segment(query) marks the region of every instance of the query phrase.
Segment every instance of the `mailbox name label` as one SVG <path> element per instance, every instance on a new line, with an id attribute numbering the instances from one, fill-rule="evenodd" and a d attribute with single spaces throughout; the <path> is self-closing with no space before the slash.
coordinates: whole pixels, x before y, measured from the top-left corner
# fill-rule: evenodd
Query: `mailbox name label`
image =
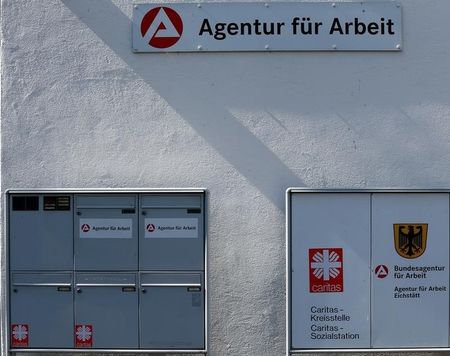
<path id="1" fill-rule="evenodd" d="M 132 238 L 132 219 L 80 219 L 79 226 L 79 233 L 80 238 Z"/>
<path id="2" fill-rule="evenodd" d="M 145 238 L 198 238 L 198 218 L 149 218 L 145 220 Z"/>

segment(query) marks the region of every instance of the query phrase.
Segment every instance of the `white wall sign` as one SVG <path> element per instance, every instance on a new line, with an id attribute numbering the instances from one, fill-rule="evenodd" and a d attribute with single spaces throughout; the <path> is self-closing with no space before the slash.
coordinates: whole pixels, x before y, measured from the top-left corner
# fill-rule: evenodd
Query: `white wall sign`
<path id="1" fill-rule="evenodd" d="M 374 347 L 409 347 L 414 346 L 449 347 L 449 296 L 448 292 L 449 278 L 449 194 L 374 194 L 372 207 L 373 213 L 372 224 L 373 228 L 372 245 L 372 268 L 375 269 L 379 264 L 387 266 L 389 273 L 385 278 L 372 277 L 372 341 Z"/>
<path id="2" fill-rule="evenodd" d="M 369 320 L 370 302 L 370 266 L 367 262 L 370 258 L 370 196 L 362 194 L 350 195 L 344 198 L 338 194 L 305 194 L 292 196 L 292 258 L 291 263 L 292 275 L 291 279 L 292 303 L 292 344 L 294 348 L 347 348 L 352 347 L 367 348 L 370 344 L 370 324 Z M 341 208 L 344 203 L 345 209 Z"/>
<path id="3" fill-rule="evenodd" d="M 402 47 L 402 20 L 400 3 L 394 2 L 215 2 L 191 3 L 137 4 L 133 9 L 132 47 L 134 52 L 250 51 L 385 51 L 399 51 Z"/>
<path id="4" fill-rule="evenodd" d="M 355 348 L 355 349 L 386 348 L 428 348 L 449 347 L 449 205 L 450 197 L 449 193 L 403 192 L 317 192 L 299 191 L 288 194 L 290 207 L 288 229 L 289 263 L 289 341 L 291 350 Z"/>
<path id="5" fill-rule="evenodd" d="M 145 231 L 145 238 L 198 238 L 198 218 L 147 218 L 144 223 Z"/>
<path id="6" fill-rule="evenodd" d="M 132 219 L 80 219 L 79 228 L 79 234 L 80 238 L 132 238 Z"/>

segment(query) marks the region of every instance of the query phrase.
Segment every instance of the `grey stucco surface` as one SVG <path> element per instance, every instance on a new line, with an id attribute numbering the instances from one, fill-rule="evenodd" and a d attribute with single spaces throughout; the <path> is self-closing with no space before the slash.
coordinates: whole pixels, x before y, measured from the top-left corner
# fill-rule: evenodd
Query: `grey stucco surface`
<path id="1" fill-rule="evenodd" d="M 289 186 L 328 188 L 403 187 L 450 188 L 450 42 L 448 34 L 449 0 L 403 0 L 404 50 L 400 53 L 246 53 L 135 54 L 131 52 L 130 23 L 133 2 L 126 0 L 2 0 L 1 191 L 12 188 L 205 187 L 209 190 L 208 235 L 209 257 L 209 355 L 284 355 L 285 350 L 285 191 Z M 5 306 L 5 248 L 2 243 L 2 310 Z M 2 351 L 4 355 L 6 334 L 3 320 Z"/>

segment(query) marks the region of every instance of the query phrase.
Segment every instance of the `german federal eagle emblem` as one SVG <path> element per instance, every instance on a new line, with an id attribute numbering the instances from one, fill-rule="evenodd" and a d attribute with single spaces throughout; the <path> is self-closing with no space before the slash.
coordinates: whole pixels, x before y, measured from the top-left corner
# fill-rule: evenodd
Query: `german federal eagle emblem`
<path id="1" fill-rule="evenodd" d="M 402 257 L 409 259 L 414 259 L 419 257 L 424 253 L 426 248 L 427 236 L 428 224 L 394 224 L 394 232 L 395 248 L 398 254 Z"/>

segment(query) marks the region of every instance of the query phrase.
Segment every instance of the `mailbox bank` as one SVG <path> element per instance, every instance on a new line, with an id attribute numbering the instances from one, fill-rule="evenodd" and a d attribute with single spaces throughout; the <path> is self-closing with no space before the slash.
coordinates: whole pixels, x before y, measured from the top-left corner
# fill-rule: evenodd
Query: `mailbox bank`
<path id="1" fill-rule="evenodd" d="M 194 352 L 206 352 L 206 268 L 205 191 L 198 189 L 161 191 L 8 191 L 9 293 L 10 351 L 93 349 L 100 351 L 112 350 Z"/>

